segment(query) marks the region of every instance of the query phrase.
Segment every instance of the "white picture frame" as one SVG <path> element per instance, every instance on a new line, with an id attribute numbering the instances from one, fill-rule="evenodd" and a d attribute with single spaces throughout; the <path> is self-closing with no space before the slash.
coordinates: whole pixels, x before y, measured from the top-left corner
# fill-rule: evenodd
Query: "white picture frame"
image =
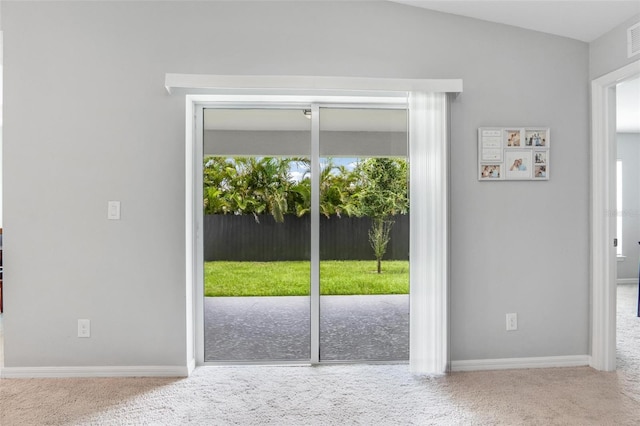
<path id="1" fill-rule="evenodd" d="M 503 126 L 501 127 L 484 127 L 478 128 L 478 171 L 477 175 L 479 181 L 519 181 L 528 180 L 532 181 L 549 180 L 550 158 L 550 128 L 539 127 Z"/>

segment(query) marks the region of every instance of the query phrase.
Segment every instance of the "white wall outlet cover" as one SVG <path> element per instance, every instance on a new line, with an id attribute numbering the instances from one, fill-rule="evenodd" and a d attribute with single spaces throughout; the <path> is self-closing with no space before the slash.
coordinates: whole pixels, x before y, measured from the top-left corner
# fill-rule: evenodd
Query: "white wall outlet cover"
<path id="1" fill-rule="evenodd" d="M 509 331 L 513 331 L 517 330 L 517 313 L 507 313 L 506 316 L 506 330 Z"/>

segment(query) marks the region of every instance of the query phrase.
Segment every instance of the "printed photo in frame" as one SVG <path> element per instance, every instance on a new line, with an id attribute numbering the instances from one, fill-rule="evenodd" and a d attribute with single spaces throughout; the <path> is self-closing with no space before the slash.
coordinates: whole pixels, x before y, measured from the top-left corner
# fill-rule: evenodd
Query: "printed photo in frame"
<path id="1" fill-rule="evenodd" d="M 547 163 L 547 152 L 549 151 L 544 150 L 542 151 L 534 151 L 534 164 L 537 165 L 546 165 Z"/>
<path id="2" fill-rule="evenodd" d="M 505 147 L 510 148 L 518 148 L 522 147 L 521 136 L 521 129 L 505 129 L 504 133 L 505 143 Z"/>
<path id="3" fill-rule="evenodd" d="M 504 178 L 502 168 L 502 164 L 498 163 L 499 164 L 482 164 L 480 167 L 480 171 L 479 180 L 500 180 Z"/>
<path id="4" fill-rule="evenodd" d="M 534 168 L 534 179 L 537 180 L 547 180 L 548 178 L 548 165 L 544 164 L 539 164 L 541 165 L 535 165 Z"/>
<path id="5" fill-rule="evenodd" d="M 526 179 L 531 179 L 532 176 L 533 160 L 532 150 L 507 150 L 505 153 L 505 178 L 517 180 Z"/>
<path id="6" fill-rule="evenodd" d="M 549 133 L 548 129 L 525 129 L 525 142 L 523 146 L 533 148 L 547 148 L 550 146 Z"/>

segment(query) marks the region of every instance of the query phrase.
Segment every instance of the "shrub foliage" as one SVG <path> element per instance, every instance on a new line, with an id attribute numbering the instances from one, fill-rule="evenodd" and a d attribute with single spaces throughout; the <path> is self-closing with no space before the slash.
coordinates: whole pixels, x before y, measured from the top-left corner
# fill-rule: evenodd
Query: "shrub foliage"
<path id="1" fill-rule="evenodd" d="M 258 223 L 261 215 L 269 214 L 278 222 L 284 222 L 287 215 L 302 216 L 311 212 L 311 185 L 309 160 L 305 158 L 261 157 L 236 157 L 232 158 L 208 156 L 204 159 L 203 176 L 204 214 L 215 214 L 253 215 Z M 320 171 L 320 213 L 327 217 L 344 215 L 360 217 L 365 216 L 372 218 L 372 226 L 369 232 L 369 240 L 378 263 L 378 272 L 381 272 L 381 260 L 385 253 L 394 216 L 398 214 L 407 214 L 409 209 L 408 188 L 408 164 L 404 158 L 369 158 L 360 160 L 351 168 L 336 164 L 329 158 Z"/>

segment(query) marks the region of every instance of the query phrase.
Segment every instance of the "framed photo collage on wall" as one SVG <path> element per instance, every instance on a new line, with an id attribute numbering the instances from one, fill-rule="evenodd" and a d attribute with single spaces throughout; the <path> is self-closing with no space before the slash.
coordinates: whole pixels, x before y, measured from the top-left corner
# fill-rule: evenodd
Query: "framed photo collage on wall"
<path id="1" fill-rule="evenodd" d="M 550 129 L 543 127 L 480 127 L 478 131 L 478 180 L 483 181 L 528 180 L 549 180 Z"/>

